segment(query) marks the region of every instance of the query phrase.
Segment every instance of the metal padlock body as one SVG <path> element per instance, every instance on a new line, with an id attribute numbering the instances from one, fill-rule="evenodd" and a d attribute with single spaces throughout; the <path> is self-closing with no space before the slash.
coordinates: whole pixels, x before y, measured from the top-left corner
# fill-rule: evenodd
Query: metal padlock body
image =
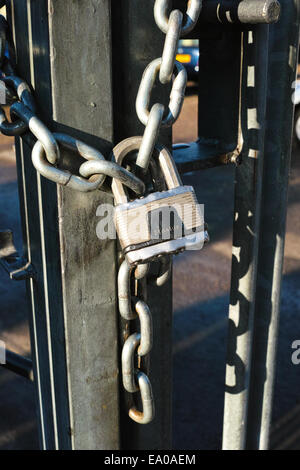
<path id="1" fill-rule="evenodd" d="M 158 162 L 166 183 L 168 190 L 152 193 L 145 197 L 129 202 L 122 184 L 117 179 L 113 180 L 112 189 L 116 201 L 115 216 L 115 225 L 123 252 L 130 264 L 136 264 L 151 260 L 166 254 L 175 254 L 186 249 L 200 249 L 208 239 L 208 235 L 204 228 L 203 212 L 197 200 L 193 187 L 189 186 L 182 186 L 180 178 L 172 158 L 167 148 L 156 146 L 153 155 Z M 114 159 L 120 165 L 127 154 L 134 150 L 138 150 L 141 142 L 141 137 L 129 138 L 114 148 Z"/>

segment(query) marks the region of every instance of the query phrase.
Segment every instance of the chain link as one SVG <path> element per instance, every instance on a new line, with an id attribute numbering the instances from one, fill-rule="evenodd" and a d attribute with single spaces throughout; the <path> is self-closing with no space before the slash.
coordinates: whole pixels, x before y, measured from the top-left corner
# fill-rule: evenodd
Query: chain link
<path id="1" fill-rule="evenodd" d="M 153 153 L 154 149 L 159 133 L 162 122 L 164 111 L 164 105 L 157 103 L 152 106 L 147 123 L 143 136 L 139 150 L 138 155 L 136 162 L 137 166 L 141 168 L 143 173 L 146 173 L 148 169 L 150 159 Z"/>
<path id="2" fill-rule="evenodd" d="M 18 77 L 12 75 L 7 77 L 2 77 L 2 81 L 14 91 L 12 96 L 16 96 L 24 106 L 34 112 L 35 108 L 35 103 L 30 89 L 26 82 Z M 23 134 L 28 131 L 28 124 L 21 119 L 15 120 L 11 123 L 7 120 L 3 109 L 1 107 L 0 116 L 0 130 L 4 135 L 13 136 L 19 136 Z"/>
<path id="3" fill-rule="evenodd" d="M 162 61 L 159 74 L 159 79 L 162 84 L 170 83 L 172 77 L 178 48 L 178 44 L 182 28 L 182 24 L 183 16 L 179 10 L 175 10 L 171 12 L 168 24 L 165 42 L 162 57 Z"/>
<path id="4" fill-rule="evenodd" d="M 150 113 L 148 109 L 149 103 L 150 103 L 151 93 L 156 77 L 161 67 L 162 62 L 162 58 L 157 58 L 150 63 L 145 70 L 141 81 L 136 101 L 136 108 L 137 114 L 140 120 L 145 126 L 147 125 Z M 187 81 L 187 74 L 183 65 L 175 60 L 175 65 L 177 72 L 173 82 L 170 97 L 167 116 L 162 120 L 161 127 L 169 127 L 176 121 L 180 113 L 185 95 L 185 89 Z"/>
<path id="5" fill-rule="evenodd" d="M 0 56 L 1 78 L 5 84 L 8 98 L 14 103 L 10 106 L 11 123 L 7 120 L 4 110 L 0 106 L 0 130 L 4 135 L 19 136 L 31 142 L 32 134 L 37 140 L 33 143 L 32 162 L 37 171 L 49 180 L 76 190 L 86 192 L 101 188 L 107 175 L 113 178 L 112 188 L 117 187 L 121 196 L 117 203 L 126 202 L 127 198 L 121 188 L 125 185 L 139 195 L 145 194 L 145 185 L 142 180 L 122 166 L 123 158 L 134 150 L 138 152 L 136 165 L 142 175 L 148 174 L 149 169 L 159 187 L 159 174 L 152 156 L 154 152 L 163 152 L 167 150 L 157 144 L 160 128 L 170 126 L 178 119 L 183 103 L 187 79 L 186 68 L 176 60 L 179 39 L 192 30 L 198 19 L 202 5 L 202 0 L 188 0 L 185 17 L 179 10 L 172 10 L 169 16 L 171 0 L 155 0 L 154 15 L 157 25 L 166 35 L 162 56 L 153 60 L 146 68 L 141 80 L 136 100 L 136 109 L 138 117 L 145 126 L 143 137 L 132 137 L 124 140 L 113 149 L 112 157 L 113 161 L 107 161 L 98 150 L 66 134 L 52 133 L 37 116 L 35 102 L 30 88 L 26 82 L 17 76 L 14 60 L 15 55 L 8 24 L 4 17 L 0 16 Z M 159 271 L 157 277 L 151 274 L 151 264 L 143 264 L 133 267 L 125 260 L 121 263 L 118 274 L 118 304 L 121 317 L 127 322 L 138 321 L 140 332 L 133 332 L 125 337 L 122 353 L 122 377 L 124 389 L 131 394 L 139 392 L 141 397 L 142 412 L 133 405 L 128 412 L 131 419 L 140 424 L 147 424 L 153 420 L 155 412 L 154 401 L 148 368 L 149 354 L 152 348 L 153 338 L 152 316 L 147 300 L 147 283 L 157 286 L 163 286 L 169 278 L 172 270 L 172 256 L 164 256 L 159 259 Z M 62 147 L 77 153 L 86 160 L 80 167 L 77 175 L 60 167 L 60 147 Z M 149 109 L 152 89 L 157 76 L 162 85 L 172 84 L 168 108 L 157 102 Z M 6 45 L 10 51 L 10 61 L 5 55 Z M 0 5 L 6 3 L 0 0 Z"/>
<path id="6" fill-rule="evenodd" d="M 202 0 L 188 0 L 187 3 L 186 19 L 184 24 L 181 30 L 180 36 L 184 36 L 192 31 L 198 20 L 202 7 Z M 161 31 L 167 34 L 168 28 L 169 20 L 168 16 L 167 16 L 171 1 L 169 0 L 156 0 L 154 7 L 154 15 L 157 26 L 161 29 Z"/>

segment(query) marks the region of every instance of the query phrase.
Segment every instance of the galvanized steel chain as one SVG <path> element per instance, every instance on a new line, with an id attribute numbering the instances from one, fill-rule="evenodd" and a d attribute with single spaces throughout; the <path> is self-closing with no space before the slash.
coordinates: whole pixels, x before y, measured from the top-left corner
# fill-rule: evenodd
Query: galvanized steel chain
<path id="1" fill-rule="evenodd" d="M 58 184 L 83 192 L 89 192 L 102 187 L 107 176 L 117 179 L 132 190 L 138 195 L 144 194 L 145 188 L 144 183 L 136 176 L 117 163 L 106 160 L 100 151 L 69 135 L 60 133 L 52 133 L 39 118 L 37 114 L 35 101 L 30 87 L 23 79 L 17 76 L 16 67 L 14 60 L 14 48 L 8 23 L 4 17 L 0 15 L 0 61 L 1 79 L 5 87 L 6 102 L 11 105 L 9 111 L 12 122 L 8 121 L 4 108 L 0 105 L 0 132 L 5 135 L 26 138 L 33 147 L 32 152 L 32 162 L 37 171 L 46 178 Z M 60 148 L 65 148 L 76 153 L 86 160 L 79 168 L 79 174 L 72 174 L 69 170 L 61 168 Z"/>
<path id="2" fill-rule="evenodd" d="M 135 405 L 131 406 L 129 410 L 129 416 L 135 421 L 140 424 L 147 424 L 153 420 L 155 412 L 154 402 L 151 383 L 149 379 L 149 359 L 148 354 L 151 352 L 153 340 L 152 315 L 147 300 L 147 277 L 150 267 L 149 263 L 136 266 L 130 265 L 126 259 L 121 264 L 118 275 L 118 288 L 119 310 L 121 316 L 126 322 L 122 329 L 124 342 L 121 361 L 122 369 L 122 378 L 124 389 L 131 394 L 140 391 L 141 395 L 142 411 L 139 411 Z M 150 282 L 157 286 L 162 286 L 169 278 L 171 273 L 172 265 L 171 257 L 165 257 L 160 260 L 160 270 L 159 275 L 150 277 Z M 139 319 L 139 332 L 130 332 L 130 322 Z"/>
<path id="3" fill-rule="evenodd" d="M 167 12 L 170 4 L 170 0 L 156 0 L 154 7 L 154 17 L 158 26 L 166 35 L 162 56 L 152 61 L 146 68 L 141 80 L 136 100 L 136 109 L 139 119 L 146 127 L 138 151 L 136 164 L 142 174 L 146 174 L 158 139 L 160 128 L 170 126 L 177 120 L 182 107 L 187 80 L 187 76 L 184 66 L 175 60 L 179 41 L 181 36 L 191 31 L 198 19 L 202 4 L 201 0 L 189 0 L 185 22 L 183 25 L 183 14 L 178 10 L 172 10 L 168 19 Z M 146 301 L 147 295 L 147 277 L 150 267 L 150 263 L 131 266 L 125 258 L 120 267 L 118 277 L 118 288 L 119 310 L 121 317 L 128 323 L 138 318 L 141 332 L 132 332 L 128 335 L 130 328 L 130 323 L 123 329 L 124 335 L 124 345 L 122 351 L 122 373 L 123 385 L 126 391 L 133 394 L 139 391 L 141 396 L 142 411 L 138 411 L 134 403 L 129 410 L 129 416 L 138 423 L 143 424 L 149 423 L 153 420 L 155 411 L 153 393 L 148 371 L 149 367 L 149 361 L 143 365 L 142 359 L 149 354 L 152 348 L 152 318 L 150 309 Z M 173 80 L 168 107 L 167 111 L 162 103 L 156 103 L 149 109 L 151 93 L 157 74 L 161 85 L 167 85 Z M 157 286 L 162 286 L 169 278 L 172 267 L 172 256 L 161 256 L 160 261 L 160 274 L 154 281 Z M 133 147 L 127 138 L 125 143 L 129 152 Z"/>

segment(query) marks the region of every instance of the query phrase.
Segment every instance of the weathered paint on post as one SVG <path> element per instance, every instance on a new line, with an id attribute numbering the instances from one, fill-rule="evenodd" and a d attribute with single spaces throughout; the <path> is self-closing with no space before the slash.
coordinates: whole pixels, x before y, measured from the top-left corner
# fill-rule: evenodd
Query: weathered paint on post
<path id="1" fill-rule="evenodd" d="M 96 235 L 96 227 L 99 220 L 96 216 L 97 207 L 103 203 L 113 203 L 112 197 L 100 191 L 84 194 L 58 187 L 58 207 L 65 325 L 66 329 L 66 347 L 73 447 L 77 449 L 115 449 L 119 447 L 118 373 L 117 350 L 117 333 L 115 240 L 99 240 Z M 111 54 L 110 2 L 106 0 L 67 3 L 63 0 L 49 1 L 49 19 L 53 112 L 53 118 L 56 122 L 98 138 L 97 146 L 107 157 L 111 147 L 113 128 Z M 84 139 L 88 144 L 93 139 Z"/>

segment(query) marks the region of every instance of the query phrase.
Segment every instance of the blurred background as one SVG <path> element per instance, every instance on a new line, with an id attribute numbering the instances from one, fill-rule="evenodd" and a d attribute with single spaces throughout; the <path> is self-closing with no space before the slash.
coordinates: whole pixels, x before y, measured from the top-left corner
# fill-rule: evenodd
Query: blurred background
<path id="1" fill-rule="evenodd" d="M 199 202 L 205 204 L 205 213 L 212 241 L 200 252 L 187 252 L 174 259 L 174 283 L 173 400 L 173 448 L 178 449 L 217 449 L 221 447 L 223 411 L 227 325 L 231 264 L 234 176 L 234 167 L 228 166 L 184 175 L 184 183 L 195 187 Z M 290 184 L 281 316 L 271 449 L 300 449 L 300 365 L 293 365 L 291 358 L 293 340 L 300 340 L 300 168 L 300 114 L 296 107 Z M 0 449 L 38 449 L 35 413 L 34 392 L 32 384 L 8 371 L 0 368 Z M 5 272 L 0 270 L 0 339 L 6 342 L 8 348 L 20 354 L 30 356 L 30 348 L 24 282 L 11 282 Z M 13 230 L 17 247 L 21 251 L 22 246 L 14 147 L 13 139 L 0 135 L 0 228 Z M 181 41 L 177 57 L 187 68 L 189 79 L 187 91 L 182 113 L 173 128 L 173 143 L 191 142 L 197 140 L 197 94 L 198 46 L 197 41 Z"/>

